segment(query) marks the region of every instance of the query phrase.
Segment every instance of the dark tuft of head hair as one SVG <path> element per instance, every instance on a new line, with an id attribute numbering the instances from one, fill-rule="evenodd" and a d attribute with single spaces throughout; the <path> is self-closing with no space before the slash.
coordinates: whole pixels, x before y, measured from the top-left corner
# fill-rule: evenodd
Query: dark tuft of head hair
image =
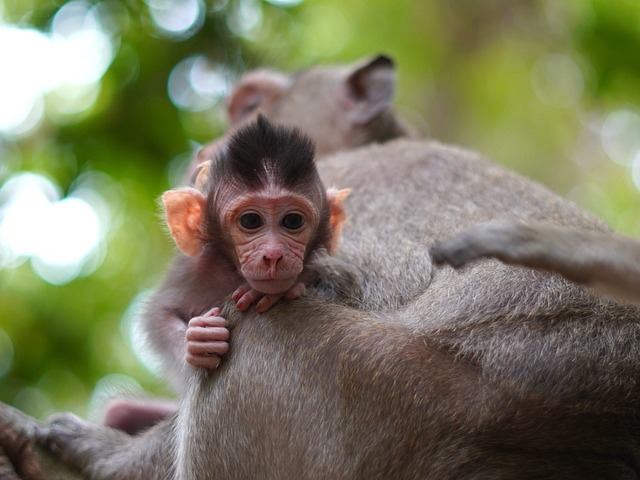
<path id="1" fill-rule="evenodd" d="M 325 245 L 331 233 L 329 224 L 330 214 L 326 192 L 315 164 L 315 147 L 311 140 L 297 129 L 274 125 L 261 115 L 256 120 L 242 127 L 232 134 L 226 144 L 212 160 L 208 168 L 206 184 L 202 187 L 206 192 L 208 206 L 205 221 L 204 234 L 207 244 L 233 245 L 227 229 L 223 225 L 220 215 L 226 203 L 240 193 L 251 191 L 258 191 L 274 184 L 294 192 L 301 193 L 319 208 L 319 219 L 312 241 L 307 247 L 307 255 L 311 255 L 315 250 Z M 224 243 L 219 241 L 224 238 L 228 238 Z M 229 252 L 229 259 L 234 255 Z"/>
<path id="2" fill-rule="evenodd" d="M 232 135 L 227 145 L 226 158 L 228 171 L 234 178 L 239 178 L 250 187 L 259 188 L 265 185 L 271 175 L 285 187 L 293 188 L 304 179 L 315 178 L 317 174 L 314 160 L 315 154 L 315 148 L 313 142 L 299 130 L 272 124 L 264 116 L 259 115 L 256 121 L 242 127 Z"/>

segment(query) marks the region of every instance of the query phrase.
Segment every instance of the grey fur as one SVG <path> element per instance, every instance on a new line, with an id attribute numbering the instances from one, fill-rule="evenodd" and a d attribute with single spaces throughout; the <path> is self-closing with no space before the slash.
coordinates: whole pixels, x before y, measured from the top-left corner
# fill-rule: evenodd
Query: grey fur
<path id="1" fill-rule="evenodd" d="M 265 313 L 224 311 L 232 330 L 230 354 L 216 372 L 187 371 L 187 389 L 177 417 L 149 430 L 142 439 L 123 436 L 69 417 L 54 419 L 45 435 L 46 443 L 91 479 L 156 479 L 175 473 L 178 479 L 463 479 L 614 479 L 637 478 L 640 473 L 640 310 L 608 300 L 555 275 L 488 260 L 457 269 L 435 267 L 430 256 L 431 247 L 467 227 L 486 221 L 543 222 L 593 231 L 608 232 L 603 223 L 539 185 L 515 175 L 468 151 L 428 141 L 395 140 L 325 157 L 319 165 L 325 184 L 349 185 L 353 191 L 346 201 L 347 223 L 335 260 L 350 267 L 338 281 L 321 281 L 300 299 L 277 306 Z"/>

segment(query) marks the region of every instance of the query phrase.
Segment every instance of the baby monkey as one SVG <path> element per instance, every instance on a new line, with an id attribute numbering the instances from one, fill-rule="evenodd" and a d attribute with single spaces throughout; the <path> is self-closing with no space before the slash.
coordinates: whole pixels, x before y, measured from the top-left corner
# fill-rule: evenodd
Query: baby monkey
<path id="1" fill-rule="evenodd" d="M 178 391 L 182 391 L 183 368 L 187 365 L 212 369 L 220 364 L 220 356 L 227 352 L 229 333 L 217 307 L 229 294 L 239 310 L 244 311 L 254 305 L 258 311 L 266 311 L 279 300 L 293 300 L 305 292 L 305 283 L 312 280 L 308 265 L 315 255 L 325 250 L 330 254 L 336 250 L 345 217 L 343 206 L 348 190 L 325 189 L 315 165 L 313 143 L 298 130 L 273 125 L 260 115 L 256 121 L 239 128 L 224 142 L 213 158 L 202 165 L 193 187 L 177 188 L 162 195 L 168 227 L 180 253 L 174 261 L 160 288 L 152 296 L 142 317 L 142 329 L 149 345 L 162 362 L 162 367 Z M 167 415 L 175 407 L 161 403 L 122 401 L 111 403 L 105 415 L 105 423 L 129 432 L 136 432 Z"/>
<path id="2" fill-rule="evenodd" d="M 236 285 L 231 297 L 239 310 L 244 311 L 254 305 L 258 311 L 266 311 L 280 299 L 293 300 L 305 292 L 305 265 L 321 248 L 332 254 L 337 247 L 345 216 L 342 204 L 349 190 L 325 189 L 315 166 L 313 143 L 297 130 L 271 125 L 262 115 L 257 121 L 239 129 L 213 160 L 204 163 L 196 180 L 196 188 L 184 188 L 168 191 L 162 196 L 168 227 L 180 251 L 190 259 L 193 267 L 192 286 L 183 300 L 190 299 L 193 290 L 201 290 L 201 275 L 210 278 L 214 271 L 227 272 L 215 281 L 226 288 Z M 187 332 L 187 362 L 197 366 L 212 367 L 211 356 L 217 355 L 216 346 L 209 350 L 202 344 L 211 338 L 199 329 L 201 322 L 195 322 L 199 328 Z M 224 297 L 204 293 L 210 306 L 221 301 Z M 206 325 L 212 321 L 207 316 Z"/>

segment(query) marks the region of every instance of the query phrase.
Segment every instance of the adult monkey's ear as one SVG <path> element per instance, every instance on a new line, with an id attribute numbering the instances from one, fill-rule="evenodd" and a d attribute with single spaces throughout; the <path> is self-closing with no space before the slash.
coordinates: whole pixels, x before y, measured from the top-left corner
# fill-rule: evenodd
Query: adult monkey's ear
<path id="1" fill-rule="evenodd" d="M 331 234 L 325 246 L 329 254 L 333 254 L 338 246 L 343 226 L 346 219 L 346 216 L 343 204 L 345 199 L 351 193 L 350 189 L 346 189 L 338 190 L 334 188 L 327 189 L 327 199 L 330 210 L 330 226 Z"/>
<path id="2" fill-rule="evenodd" d="M 194 182 L 195 188 L 201 192 L 203 192 L 209 180 L 210 176 L 210 172 L 212 161 L 208 160 L 198 165 L 196 173 L 196 177 Z"/>
<path id="3" fill-rule="evenodd" d="M 165 192 L 162 196 L 162 201 L 164 205 L 167 225 L 174 240 L 179 249 L 185 254 L 189 256 L 193 256 L 197 255 L 201 252 L 203 247 L 201 230 L 200 228 L 203 218 L 206 201 L 205 197 L 198 189 L 186 187 L 188 188 L 175 189 Z"/>
<path id="4" fill-rule="evenodd" d="M 264 69 L 248 73 L 241 78 L 227 101 L 227 110 L 230 121 L 234 125 L 250 118 L 253 113 L 258 110 L 263 109 L 279 99 L 284 92 L 290 87 L 292 80 L 290 76 L 277 72 Z"/>
<path id="5" fill-rule="evenodd" d="M 391 106 L 395 88 L 395 68 L 393 60 L 389 57 L 384 55 L 379 55 L 355 66 L 345 79 L 339 101 L 348 112 L 347 114 L 352 123 L 360 125 L 365 124 L 380 114 Z"/>

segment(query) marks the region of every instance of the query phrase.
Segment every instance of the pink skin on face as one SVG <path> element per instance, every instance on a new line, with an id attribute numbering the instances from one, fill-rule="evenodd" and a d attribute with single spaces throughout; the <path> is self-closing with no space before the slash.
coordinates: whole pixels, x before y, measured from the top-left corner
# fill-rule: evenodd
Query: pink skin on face
<path id="1" fill-rule="evenodd" d="M 280 299 L 293 300 L 304 293 L 304 284 L 297 280 L 304 267 L 304 255 L 318 218 L 317 209 L 304 197 L 279 190 L 267 189 L 266 191 L 241 197 L 231 210 L 230 220 L 231 234 L 235 244 L 241 273 L 247 282 L 239 287 L 232 296 L 239 310 L 245 311 L 255 303 L 257 311 L 265 311 Z"/>
<path id="2" fill-rule="evenodd" d="M 236 249 L 241 266 L 241 274 L 253 288 L 267 294 L 282 293 L 292 286 L 296 279 L 303 269 L 303 262 L 306 245 L 284 235 L 278 232 L 278 227 L 265 226 L 264 233 L 255 234 L 245 245 L 237 245 Z"/>

